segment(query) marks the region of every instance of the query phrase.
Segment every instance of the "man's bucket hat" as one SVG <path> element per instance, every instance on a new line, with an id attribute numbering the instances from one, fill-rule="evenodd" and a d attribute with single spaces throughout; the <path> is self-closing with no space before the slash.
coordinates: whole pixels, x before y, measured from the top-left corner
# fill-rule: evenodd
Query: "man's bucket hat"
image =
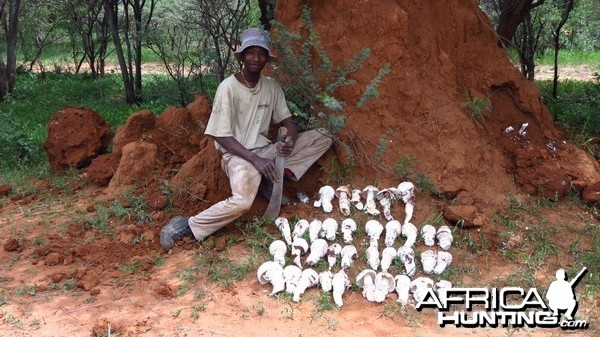
<path id="1" fill-rule="evenodd" d="M 234 53 L 235 58 L 239 61 L 243 60 L 241 57 L 243 52 L 246 48 L 254 46 L 258 46 L 263 48 L 267 50 L 269 56 L 268 61 L 272 61 L 276 60 L 276 56 L 272 52 L 270 46 L 269 34 L 265 31 L 259 28 L 250 28 L 242 31 L 242 44 Z"/>

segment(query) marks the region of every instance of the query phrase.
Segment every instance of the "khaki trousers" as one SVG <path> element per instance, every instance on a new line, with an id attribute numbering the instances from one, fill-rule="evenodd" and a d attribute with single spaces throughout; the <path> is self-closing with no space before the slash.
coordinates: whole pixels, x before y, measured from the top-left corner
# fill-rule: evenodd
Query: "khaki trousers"
<path id="1" fill-rule="evenodd" d="M 239 157 L 226 153 L 222 155 L 221 166 L 229 178 L 232 192 L 230 197 L 217 203 L 198 214 L 189 218 L 188 223 L 196 239 L 202 240 L 233 221 L 250 209 L 256 196 L 261 179 L 261 175 L 251 163 Z M 314 162 L 315 162 L 328 150 L 332 143 L 331 139 L 327 134 L 325 129 L 316 129 L 300 133 L 292 153 L 285 161 L 285 167 L 294 173 L 296 180 L 300 179 Z M 276 144 L 271 144 L 251 151 L 262 157 L 274 160 L 276 156 Z"/>

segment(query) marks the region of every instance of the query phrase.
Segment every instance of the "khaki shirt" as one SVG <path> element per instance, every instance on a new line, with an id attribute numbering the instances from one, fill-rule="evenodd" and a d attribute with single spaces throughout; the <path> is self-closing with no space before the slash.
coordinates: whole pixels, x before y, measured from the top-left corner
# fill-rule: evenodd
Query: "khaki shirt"
<path id="1" fill-rule="evenodd" d="M 267 136 L 271 121 L 276 125 L 286 118 L 293 116 L 287 106 L 282 89 L 275 79 L 261 75 L 260 81 L 254 89 L 260 87 L 259 93 L 252 95 L 249 88 L 244 86 L 232 75 L 224 80 L 219 86 L 214 99 L 212 112 L 205 130 L 205 134 L 215 137 L 233 137 L 248 150 L 259 148 L 271 143 Z M 227 151 L 215 142 L 215 147 L 223 152 Z"/>

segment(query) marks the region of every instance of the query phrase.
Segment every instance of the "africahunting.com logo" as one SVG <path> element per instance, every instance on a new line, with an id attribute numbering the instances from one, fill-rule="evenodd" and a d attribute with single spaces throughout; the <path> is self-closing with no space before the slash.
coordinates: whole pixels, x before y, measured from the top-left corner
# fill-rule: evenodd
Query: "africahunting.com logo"
<path id="1" fill-rule="evenodd" d="M 567 276 L 564 270 L 560 269 L 556 272 L 556 279 L 551 283 L 546 295 L 546 303 L 535 288 L 524 289 L 519 287 L 489 288 L 448 288 L 437 293 L 430 289 L 425 297 L 416 305 L 416 309 L 420 311 L 424 308 L 438 308 L 438 322 L 440 326 L 453 325 L 460 327 L 530 327 L 574 329 L 584 329 L 589 327 L 589 322 L 585 320 L 574 320 L 578 305 L 574 289 L 588 270 L 584 267 L 571 281 L 567 281 Z M 565 319 L 561 319 L 561 315 L 564 311 Z"/>

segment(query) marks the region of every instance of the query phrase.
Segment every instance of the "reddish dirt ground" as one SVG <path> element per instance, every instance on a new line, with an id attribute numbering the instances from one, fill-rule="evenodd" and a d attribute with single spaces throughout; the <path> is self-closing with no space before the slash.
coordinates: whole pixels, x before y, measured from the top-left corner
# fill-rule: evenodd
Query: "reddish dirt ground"
<path id="1" fill-rule="evenodd" d="M 173 214 L 192 215 L 229 195 L 229 187 L 211 140 L 201 135 L 210 112 L 210 103 L 202 96 L 185 108 L 171 108 L 156 116 L 149 111 L 138 111 L 116 130 L 110 150 L 101 140 L 90 152 L 95 153 L 90 165 L 60 181 L 33 181 L 30 192 L 10 194 L 0 200 L 0 228 L 4 231 L 0 276 L 0 335 L 13 336 L 259 336 L 268 335 L 330 336 L 461 336 L 468 334 L 487 336 L 557 336 L 567 332 L 557 329 L 439 328 L 434 310 L 415 311 L 410 304 L 405 311 L 395 303 L 394 293 L 382 304 L 367 303 L 356 288 L 346 294 L 341 310 L 319 310 L 322 297 L 317 289 L 309 289 L 299 304 L 285 298 L 269 297 L 270 286 L 259 284 L 253 269 L 240 281 L 232 280 L 231 265 L 215 263 L 221 259 L 247 263 L 256 257 L 247 224 L 264 212 L 267 203 L 259 196 L 249 214 L 201 244 L 186 239 L 168 253 L 163 253 L 157 240 L 160 230 Z M 501 49 L 497 48 L 490 25 L 473 2 L 404 1 L 308 2 L 313 8 L 313 23 L 333 61 L 343 65 L 364 46 L 373 51 L 363 70 L 354 76 L 358 86 L 340 89 L 339 95 L 351 103 L 358 101 L 363 89 L 384 62 L 392 62 L 392 72 L 379 85 L 380 98 L 368 102 L 364 109 L 349 112 L 346 126 L 339 137 L 354 150 L 356 167 L 344 182 L 360 188 L 372 183 L 380 187 L 397 186 L 403 178 L 394 173 L 402 158 L 416 158 L 410 171 L 428 179 L 435 191 L 419 190 L 413 222 L 419 227 L 443 213 L 443 222 L 454 226 L 457 239 L 451 282 L 473 286 L 504 285 L 520 286 L 514 275 L 529 276 L 540 288 L 549 285 L 557 268 L 576 268 L 576 252 L 591 251 L 589 230 L 597 221 L 597 214 L 568 199 L 571 186 L 580 192 L 600 181 L 596 160 L 567 141 L 565 132 L 554 125 L 535 85 L 522 78 Z M 80 136 L 93 134 L 97 124 L 81 122 L 77 128 L 68 123 L 72 141 L 46 142 L 50 161 L 58 172 L 81 161 L 80 147 L 91 143 Z M 314 198 L 321 185 L 330 182 L 334 157 L 343 165 L 350 160 L 338 143 L 297 183 L 287 182 L 286 193 L 291 196 L 302 189 Z M 531 232 L 550 233 L 553 250 L 536 268 L 508 258 L 504 251 L 511 248 L 520 254 L 532 254 Z M 276 18 L 295 31 L 302 31 L 301 9 L 305 1 L 282 2 Z M 598 333 L 597 297 L 581 296 L 579 315 L 589 320 L 593 329 L 567 333 L 571 335 L 592 336 Z M 463 106 L 466 91 L 473 97 L 489 97 L 494 109 L 482 120 L 471 118 Z M 329 215 L 309 205 L 297 203 L 282 208 L 282 215 L 288 218 L 323 219 Z M 513 216 L 514 234 L 507 239 L 505 227 L 499 227 L 498 214 Z M 138 204 L 146 203 L 151 220 L 140 222 Z M 270 239 L 280 238 L 273 225 L 263 224 Z M 518 129 L 527 122 L 527 134 L 504 132 L 508 126 Z M 81 117 L 81 108 L 66 107 L 62 113 Z M 393 209 L 395 217 L 403 217 L 403 208 L 397 203 Z M 363 224 L 368 217 L 356 211 L 353 215 Z M 550 204 L 539 195 L 562 201 Z M 75 153 L 77 158 L 60 158 L 66 153 Z M 102 218 L 109 208 L 113 217 Z M 360 271 L 358 267 L 349 273 L 353 277 Z"/>

